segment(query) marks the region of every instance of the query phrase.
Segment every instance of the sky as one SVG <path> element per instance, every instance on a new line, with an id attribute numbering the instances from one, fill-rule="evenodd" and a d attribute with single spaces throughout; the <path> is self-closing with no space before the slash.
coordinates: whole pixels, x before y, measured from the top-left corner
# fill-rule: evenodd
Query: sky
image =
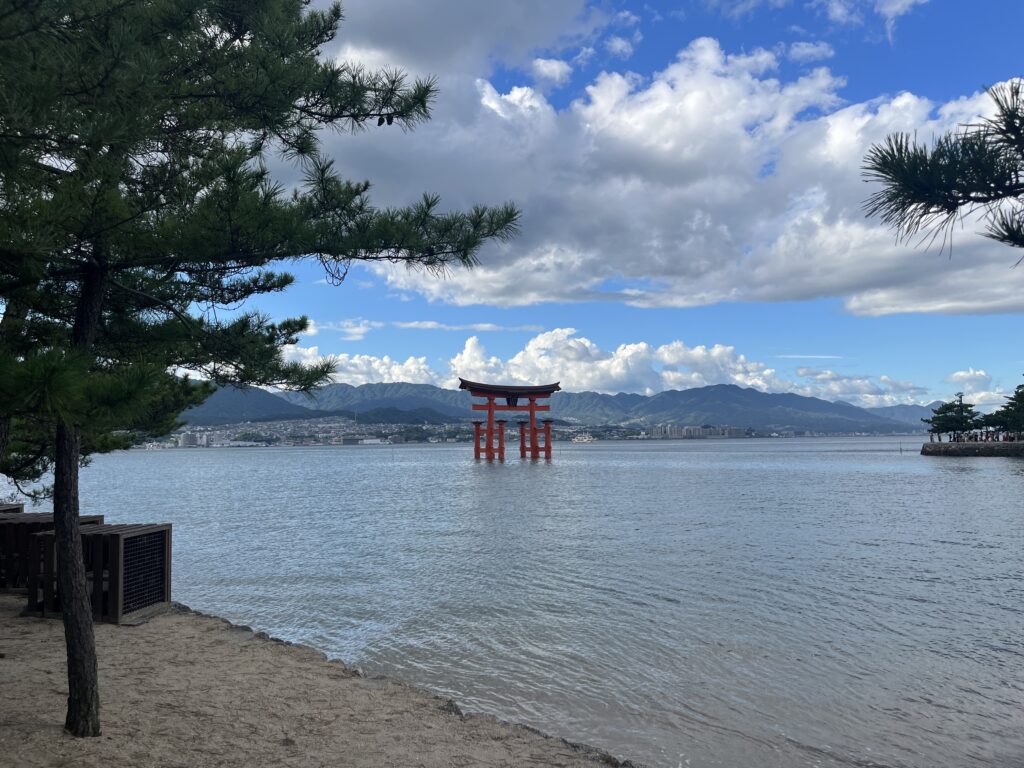
<path id="1" fill-rule="evenodd" d="M 307 314 L 312 327 L 287 354 L 293 359 L 337 358 L 336 380 L 354 384 L 392 380 L 455 386 L 459 377 L 503 383 L 561 383 L 565 390 L 646 393 L 723 383 L 816 396 L 870 407 L 948 399 L 958 390 L 990 409 L 1024 380 L 1024 264 L 1015 267 L 1021 253 L 981 237 L 979 221 L 965 221 L 946 250 L 898 241 L 892 231 L 864 216 L 863 204 L 874 188 L 860 174 L 866 150 L 892 132 L 907 131 L 926 141 L 992 112 L 985 88 L 1021 75 L 1018 31 L 1024 21 L 1024 3 L 986 0 L 690 0 L 675 2 L 609 0 L 347 0 L 337 40 L 325 55 L 437 78 L 440 90 L 431 121 L 411 132 L 373 126 L 356 134 L 325 133 L 322 147 L 348 178 L 372 181 L 372 201 L 381 207 L 411 204 L 425 192 L 439 194 L 447 210 L 513 201 L 522 209 L 521 234 L 511 242 L 486 246 L 477 268 L 437 276 L 388 265 L 354 266 L 342 286 L 328 285 L 317 265 L 297 264 L 292 288 L 255 305 L 277 319 Z M 280 160 L 273 169 L 282 181 L 294 181 L 299 172 Z"/>

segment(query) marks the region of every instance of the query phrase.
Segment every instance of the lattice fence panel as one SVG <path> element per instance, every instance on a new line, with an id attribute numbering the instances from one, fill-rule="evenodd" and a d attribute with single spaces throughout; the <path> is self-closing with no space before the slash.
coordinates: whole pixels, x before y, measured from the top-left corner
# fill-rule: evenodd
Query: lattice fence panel
<path id="1" fill-rule="evenodd" d="M 127 614 L 145 607 L 168 600 L 165 593 L 166 547 L 166 531 L 156 531 L 142 535 L 125 537 L 124 542 L 124 562 L 123 613 Z"/>

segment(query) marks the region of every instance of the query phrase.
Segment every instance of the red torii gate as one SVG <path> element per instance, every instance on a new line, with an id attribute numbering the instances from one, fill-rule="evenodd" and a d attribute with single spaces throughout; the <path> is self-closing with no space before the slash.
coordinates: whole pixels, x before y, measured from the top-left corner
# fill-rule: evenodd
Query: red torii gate
<path id="1" fill-rule="evenodd" d="M 471 408 L 475 411 L 487 411 L 487 416 L 484 447 L 480 445 L 483 421 L 474 421 L 474 455 L 477 460 L 483 455 L 489 460 L 505 458 L 505 419 L 494 420 L 497 411 L 528 411 L 529 421 L 519 420 L 520 444 L 520 458 L 526 458 L 528 451 L 531 458 L 539 458 L 543 451 L 545 459 L 550 459 L 552 450 L 551 437 L 551 419 L 543 419 L 544 444 L 540 446 L 536 412 L 550 411 L 550 405 L 539 405 L 536 400 L 549 398 L 553 393 L 560 390 L 560 383 L 538 386 L 511 386 L 486 384 L 468 381 L 460 378 L 460 389 L 468 390 L 473 397 L 486 398 L 486 403 L 474 403 Z M 504 398 L 505 404 L 495 404 L 497 398 Z M 519 399 L 526 399 L 529 405 L 519 405 Z M 497 434 L 497 447 L 494 439 Z M 529 444 L 526 440 L 529 432 Z"/>

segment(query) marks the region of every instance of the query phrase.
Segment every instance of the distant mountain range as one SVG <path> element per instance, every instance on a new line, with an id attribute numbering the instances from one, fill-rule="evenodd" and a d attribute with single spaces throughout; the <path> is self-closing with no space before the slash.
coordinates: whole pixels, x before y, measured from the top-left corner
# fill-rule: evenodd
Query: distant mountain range
<path id="1" fill-rule="evenodd" d="M 647 427 L 659 424 L 734 426 L 768 432 L 888 433 L 924 430 L 920 419 L 929 417 L 937 402 L 926 406 L 904 405 L 869 409 L 789 393 L 772 394 L 733 385 L 716 385 L 679 391 L 671 390 L 652 395 L 557 392 L 551 399 L 551 417 L 587 426 L 608 425 Z M 438 424 L 481 416 L 470 409 L 472 400 L 467 392 L 419 384 L 392 383 L 363 385 L 331 384 L 308 396 L 300 393 L 273 393 L 258 389 L 222 388 L 202 405 L 185 412 L 182 419 L 193 426 L 208 426 L 245 422 L 344 416 L 368 423 Z"/>
<path id="2" fill-rule="evenodd" d="M 669 390 L 634 401 L 628 396 L 616 396 L 604 402 L 617 404 L 627 409 L 620 422 L 641 425 L 666 424 L 733 426 L 753 429 L 764 432 L 864 432 L 887 433 L 907 430 L 905 425 L 845 403 L 837 403 L 788 393 L 772 394 L 733 385 L 714 385 L 681 391 Z"/>
<path id="3" fill-rule="evenodd" d="M 644 428 L 658 424 L 734 426 L 765 432 L 889 433 L 924 430 L 919 418 L 930 416 L 932 406 L 896 406 L 888 408 L 868 409 L 792 394 L 772 394 L 733 385 L 717 385 L 680 391 L 672 390 L 649 396 L 622 393 L 609 395 L 592 392 L 557 392 L 551 399 L 551 417 L 587 426 L 622 425 Z M 331 384 L 310 395 L 224 388 L 202 405 L 183 414 L 189 424 L 206 425 L 354 414 L 368 423 L 437 423 L 480 417 L 470 409 L 472 400 L 467 392 L 419 384 L 393 383 L 360 385 Z"/>
<path id="4" fill-rule="evenodd" d="M 291 392 L 277 393 L 280 397 L 292 404 L 325 411 L 337 411 L 346 410 L 362 412 L 380 408 L 396 408 L 404 410 L 428 408 L 454 418 L 469 418 L 471 414 L 469 394 L 464 391 L 443 389 L 429 385 L 402 383 L 369 384 L 358 386 L 340 383 L 325 386 L 311 395 Z"/>
<path id="5" fill-rule="evenodd" d="M 452 416 L 427 407 L 406 409 L 387 406 L 377 407 L 357 412 L 350 409 L 325 410 L 292 403 L 278 395 L 256 388 L 225 387 L 217 391 L 204 403 L 183 413 L 182 419 L 191 426 L 215 426 L 247 422 L 258 422 L 311 419 L 325 417 L 344 417 L 375 424 L 443 424 L 452 421 Z"/>
<path id="6" fill-rule="evenodd" d="M 901 405 L 864 409 L 879 416 L 911 425 L 919 429 L 926 428 L 921 419 L 932 418 L 934 409 L 941 405 L 943 401 L 937 400 L 925 405 Z"/>
<path id="7" fill-rule="evenodd" d="M 268 421 L 294 419 L 306 419 L 329 415 L 300 405 L 295 405 L 267 391 L 256 388 L 245 388 L 225 387 L 218 390 L 202 404 L 185 411 L 181 417 L 186 423 L 196 426 L 212 426 L 250 421 Z"/>

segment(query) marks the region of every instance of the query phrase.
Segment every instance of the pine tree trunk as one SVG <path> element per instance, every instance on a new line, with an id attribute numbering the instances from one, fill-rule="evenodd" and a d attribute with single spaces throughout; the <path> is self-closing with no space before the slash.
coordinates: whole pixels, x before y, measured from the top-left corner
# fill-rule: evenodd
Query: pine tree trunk
<path id="1" fill-rule="evenodd" d="M 59 425 L 56 431 L 56 448 L 54 478 L 54 520 L 58 584 L 61 601 L 67 652 L 67 667 L 69 691 L 65 730 L 78 737 L 100 735 L 99 702 L 97 663 L 90 597 L 87 587 L 79 525 L 78 475 L 80 450 L 80 429 L 76 426 Z"/>
<path id="2" fill-rule="evenodd" d="M 54 479 L 54 516 L 58 585 L 61 597 L 66 644 L 69 695 L 65 729 L 74 736 L 100 736 L 98 675 L 92 612 L 82 553 L 79 514 L 79 465 L 81 453 L 81 428 L 79 424 L 58 424 L 56 431 Z M 103 300 L 106 287 L 105 262 L 100 244 L 96 242 L 91 265 L 85 269 L 72 335 L 72 347 L 88 352 L 91 348 L 100 325 Z"/>

